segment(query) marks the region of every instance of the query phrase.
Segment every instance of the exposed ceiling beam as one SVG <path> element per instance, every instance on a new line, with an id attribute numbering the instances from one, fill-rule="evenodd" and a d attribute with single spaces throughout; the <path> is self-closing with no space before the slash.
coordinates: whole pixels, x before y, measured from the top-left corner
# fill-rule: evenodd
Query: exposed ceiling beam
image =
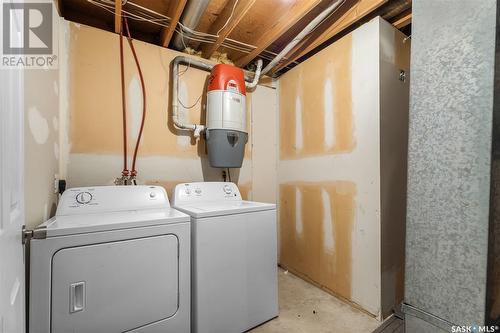
<path id="1" fill-rule="evenodd" d="M 296 23 L 321 2 L 321 0 L 311 0 L 309 1 L 296 1 L 288 13 L 283 13 L 271 28 L 263 35 L 259 38 L 255 44 L 257 47 L 253 51 L 242 57 L 235 62 L 236 65 L 242 67 L 249 63 L 293 26 Z"/>
<path id="2" fill-rule="evenodd" d="M 122 8 L 122 0 L 115 0 L 115 33 L 120 33 L 121 31 L 121 26 Z"/>
<path id="3" fill-rule="evenodd" d="M 412 15 L 411 10 L 408 12 L 406 12 L 392 23 L 395 28 L 400 29 L 410 24 L 411 24 L 412 19 Z"/>
<path id="4" fill-rule="evenodd" d="M 179 0 L 177 1 L 172 1 L 172 5 L 176 5 L 171 9 L 171 20 L 168 27 L 162 30 L 161 41 L 161 45 L 167 48 L 172 38 L 173 34 L 181 16 L 187 1 L 188 0 Z"/>
<path id="5" fill-rule="evenodd" d="M 227 37 L 239 23 L 241 20 L 247 13 L 256 1 L 257 0 L 247 0 L 239 1 L 235 6 L 235 0 L 228 2 L 214 23 L 210 27 L 209 33 L 214 34 L 218 34 L 217 40 L 211 44 L 206 44 L 201 47 L 201 50 L 204 58 L 209 58 L 220 46 Z"/>
<path id="6" fill-rule="evenodd" d="M 301 57 L 305 55 L 326 41 L 375 10 L 387 2 L 389 0 L 360 0 L 332 24 L 327 27 L 326 30 L 322 30 L 321 28 L 317 29 L 292 49 L 286 56 L 287 60 L 274 68 L 273 72 L 276 72 L 287 66 Z"/>

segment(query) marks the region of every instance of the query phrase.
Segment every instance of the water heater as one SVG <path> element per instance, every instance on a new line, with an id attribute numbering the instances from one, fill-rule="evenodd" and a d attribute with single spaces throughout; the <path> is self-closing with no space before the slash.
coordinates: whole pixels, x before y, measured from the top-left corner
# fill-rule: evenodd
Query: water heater
<path id="1" fill-rule="evenodd" d="M 245 145 L 248 139 L 248 135 L 246 129 L 246 109 L 244 73 L 241 69 L 231 65 L 223 64 L 218 64 L 213 67 L 209 79 L 207 93 L 207 124 L 205 133 L 207 143 L 209 162 L 212 167 L 227 168 L 237 168 L 241 167 L 243 159 Z"/>

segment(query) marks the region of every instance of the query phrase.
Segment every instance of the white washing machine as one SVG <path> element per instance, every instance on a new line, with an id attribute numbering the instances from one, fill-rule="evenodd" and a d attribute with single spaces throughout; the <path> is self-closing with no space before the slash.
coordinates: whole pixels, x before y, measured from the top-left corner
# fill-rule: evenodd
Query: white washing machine
<path id="1" fill-rule="evenodd" d="M 29 333 L 92 333 L 96 332 L 173 333 L 190 333 L 190 223 L 189 216 L 171 208 L 165 190 L 156 186 L 105 186 L 103 187 L 73 188 L 64 192 L 58 206 L 56 216 L 36 229 L 30 245 Z"/>
<path id="2" fill-rule="evenodd" d="M 279 315 L 278 314 L 276 205 L 271 204 L 243 201 L 236 185 L 232 183 L 212 182 L 180 184 L 176 186 L 172 203 L 174 207 L 190 215 L 192 224 L 192 333 L 237 333 L 246 331 Z"/>

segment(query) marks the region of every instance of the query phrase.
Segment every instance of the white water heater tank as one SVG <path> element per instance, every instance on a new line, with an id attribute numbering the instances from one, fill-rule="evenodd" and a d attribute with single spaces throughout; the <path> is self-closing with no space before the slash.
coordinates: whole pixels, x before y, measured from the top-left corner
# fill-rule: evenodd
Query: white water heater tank
<path id="1" fill-rule="evenodd" d="M 209 78 L 207 98 L 207 125 L 206 134 L 209 162 L 212 167 L 227 168 L 237 168 L 241 167 L 243 159 L 245 145 L 248 139 L 246 127 L 246 97 L 244 75 L 243 70 L 234 66 L 225 64 L 218 64 L 213 67 Z"/>

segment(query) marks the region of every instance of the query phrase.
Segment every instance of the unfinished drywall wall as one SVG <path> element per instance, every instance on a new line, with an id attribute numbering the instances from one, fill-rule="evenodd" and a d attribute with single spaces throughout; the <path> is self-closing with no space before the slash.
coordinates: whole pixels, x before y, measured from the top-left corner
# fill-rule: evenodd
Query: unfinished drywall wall
<path id="1" fill-rule="evenodd" d="M 280 264 L 303 277 L 379 317 L 389 313 L 397 300 L 402 298 L 402 254 L 396 254 L 397 259 L 387 261 L 387 269 L 382 271 L 381 241 L 382 229 L 394 223 L 399 224 L 392 235 L 404 240 L 404 202 L 397 201 L 387 208 L 388 223 L 381 224 L 382 184 L 397 187 L 396 193 L 404 197 L 405 177 L 404 169 L 395 178 L 380 166 L 388 166 L 405 169 L 407 115 L 408 109 L 407 84 L 398 80 L 402 54 L 408 59 L 409 47 L 401 45 L 404 36 L 380 18 L 376 18 L 331 45 L 283 75 L 279 80 L 280 125 L 278 178 L 279 182 Z M 388 286 L 389 301 L 382 306 L 382 274 Z M 391 87 L 404 94 L 393 101 L 387 101 Z M 386 149 L 396 149 L 392 154 L 380 155 L 382 142 L 387 142 Z M 391 80 L 386 85 L 386 91 L 382 92 L 382 80 Z M 392 133 L 389 138 L 381 138 L 388 129 Z M 402 246 L 397 240 L 393 249 L 398 251 Z M 397 116 L 391 121 L 382 121 L 392 116 Z M 381 157 L 390 159 L 383 165 Z"/>
<path id="2" fill-rule="evenodd" d="M 275 89 L 264 89 L 258 88 L 252 94 L 251 116 L 252 130 L 252 181 L 252 194 L 253 200 L 272 203 L 276 203 L 277 199 L 277 169 L 278 133 L 278 116 L 277 93 Z"/>
<path id="3" fill-rule="evenodd" d="M 81 25 L 71 24 L 69 48 L 69 77 L 68 110 L 70 122 L 69 127 L 69 150 L 67 174 L 69 186 L 111 184 L 115 178 L 120 176 L 122 168 L 122 130 L 119 47 L 119 35 Z M 145 80 L 147 102 L 147 116 L 137 164 L 139 182 L 165 186 L 169 193 L 178 182 L 222 180 L 221 170 L 209 167 L 205 149 L 205 142 L 193 140 L 189 132 L 179 131 L 172 126 L 170 104 L 170 62 L 180 53 L 164 48 L 138 41 L 134 42 Z M 255 93 L 247 93 L 247 123 L 249 137 L 242 169 L 231 169 L 231 179 L 237 182 L 244 198 L 252 198 L 252 150 L 253 134 L 261 128 L 252 122 L 252 104 L 257 103 L 271 115 L 277 114 L 273 88 L 259 86 Z M 184 66 L 180 71 L 179 94 L 182 114 L 195 123 L 204 123 L 205 85 L 209 73 Z M 127 97 L 128 148 L 130 159 L 133 151 L 142 115 L 142 96 L 139 78 L 130 49 L 125 41 L 125 85 Z"/>
<path id="4" fill-rule="evenodd" d="M 55 212 L 57 201 L 57 194 L 54 190 L 54 181 L 59 172 L 59 160 L 60 156 L 59 133 L 60 129 L 59 116 L 59 95 L 60 91 L 59 74 L 59 69 L 32 69 L 24 71 L 25 91 L 24 89 L 25 121 L 24 138 L 25 160 L 24 164 L 25 168 L 25 209 L 26 225 L 28 229 L 32 229 L 52 216 Z M 67 22 L 61 19 L 58 28 L 61 39 L 67 31 Z"/>

